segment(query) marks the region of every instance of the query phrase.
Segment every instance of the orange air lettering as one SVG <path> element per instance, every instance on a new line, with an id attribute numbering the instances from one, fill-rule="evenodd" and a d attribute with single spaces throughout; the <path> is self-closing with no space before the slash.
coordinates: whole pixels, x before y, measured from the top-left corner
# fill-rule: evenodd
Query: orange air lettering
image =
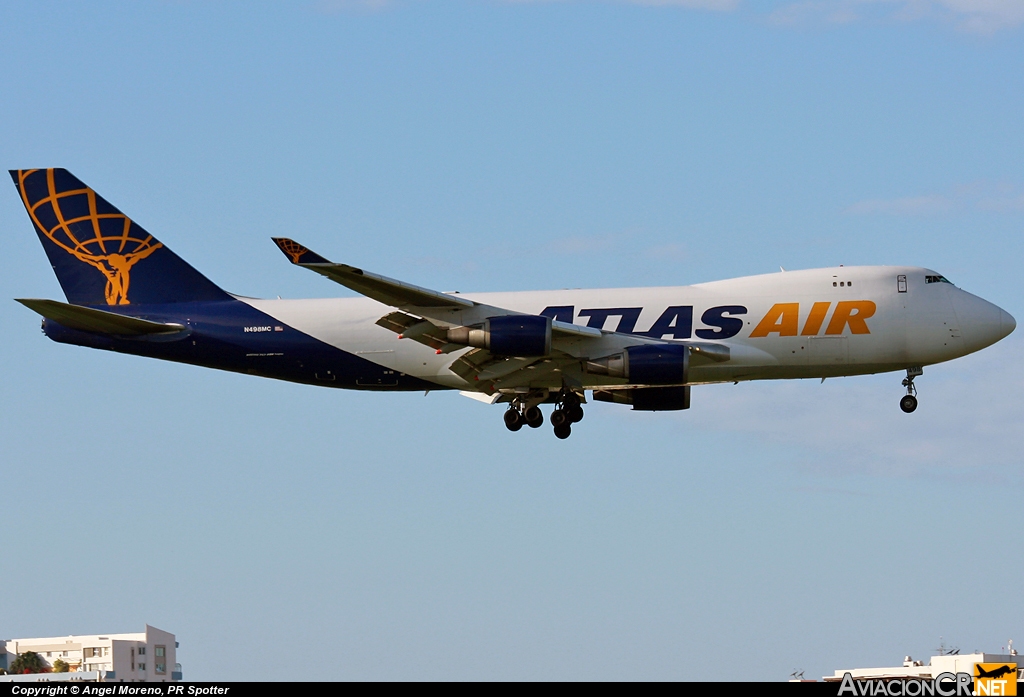
<path id="1" fill-rule="evenodd" d="M 801 333 L 802 336 L 816 336 L 819 332 L 823 323 L 831 303 L 829 302 L 815 302 L 812 307 L 807 320 Z"/>
<path id="2" fill-rule="evenodd" d="M 851 334 L 870 334 L 866 320 L 875 314 L 876 304 L 868 300 L 861 300 L 857 301 L 842 301 L 838 303 L 826 330 L 826 335 L 841 335 L 848 324 Z"/>
<path id="3" fill-rule="evenodd" d="M 768 312 L 751 333 L 749 337 L 765 337 L 776 332 L 781 336 L 796 336 L 798 332 L 799 312 L 799 303 L 776 303 Z"/>

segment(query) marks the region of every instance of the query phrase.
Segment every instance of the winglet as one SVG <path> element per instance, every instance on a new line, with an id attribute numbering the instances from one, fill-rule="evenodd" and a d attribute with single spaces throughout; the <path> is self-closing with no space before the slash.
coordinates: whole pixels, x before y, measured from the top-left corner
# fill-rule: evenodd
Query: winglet
<path id="1" fill-rule="evenodd" d="M 289 258 L 292 263 L 297 265 L 322 263 L 329 264 L 331 262 L 300 244 L 288 238 L 272 238 L 273 241 L 285 255 Z"/>

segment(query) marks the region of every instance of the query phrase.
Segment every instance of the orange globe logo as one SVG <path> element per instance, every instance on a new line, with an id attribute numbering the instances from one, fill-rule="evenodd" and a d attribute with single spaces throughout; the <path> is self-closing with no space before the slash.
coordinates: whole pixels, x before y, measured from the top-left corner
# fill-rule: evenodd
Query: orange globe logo
<path id="1" fill-rule="evenodd" d="M 293 264 L 300 264 L 301 257 L 309 251 L 307 248 L 290 239 L 281 238 L 274 240 L 278 246 L 291 260 Z"/>
<path id="2" fill-rule="evenodd" d="M 25 206 L 35 226 L 53 243 L 79 260 L 96 268 L 106 278 L 105 299 L 108 305 L 129 305 L 130 272 L 133 266 L 164 246 L 138 226 L 120 212 L 98 212 L 96 193 L 88 187 L 56 192 L 54 169 L 46 169 L 47 195 L 32 203 L 27 198 L 25 180 L 39 169 L 18 171 L 19 189 Z"/>

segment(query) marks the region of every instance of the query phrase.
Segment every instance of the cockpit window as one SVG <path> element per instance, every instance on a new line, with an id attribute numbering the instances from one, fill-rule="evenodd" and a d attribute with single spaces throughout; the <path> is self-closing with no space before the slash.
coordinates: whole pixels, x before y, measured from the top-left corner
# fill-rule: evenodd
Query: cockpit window
<path id="1" fill-rule="evenodd" d="M 926 284 L 937 283 L 947 283 L 951 284 L 951 282 L 943 276 L 939 275 L 926 275 L 925 278 Z"/>

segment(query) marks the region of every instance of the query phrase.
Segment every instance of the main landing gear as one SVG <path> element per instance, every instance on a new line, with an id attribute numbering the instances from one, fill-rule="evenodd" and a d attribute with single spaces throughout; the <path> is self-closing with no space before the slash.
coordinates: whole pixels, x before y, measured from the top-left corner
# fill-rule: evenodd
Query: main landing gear
<path id="1" fill-rule="evenodd" d="M 914 382 L 914 378 L 923 374 L 923 369 L 920 367 L 907 368 L 907 377 L 902 381 L 902 385 L 906 388 L 907 393 L 900 401 L 900 407 L 904 413 L 911 413 L 915 411 L 918 405 L 917 392 Z"/>
<path id="2" fill-rule="evenodd" d="M 580 422 L 583 418 L 584 414 L 578 395 L 571 391 L 563 391 L 560 396 L 560 401 L 550 418 L 554 431 L 555 436 L 560 439 L 567 439 L 571 434 L 571 424 Z"/>
<path id="3" fill-rule="evenodd" d="M 509 430 L 514 432 L 520 430 L 524 424 L 532 428 L 538 428 L 544 423 L 544 416 L 539 407 L 533 405 L 522 410 L 521 405 L 513 403 L 505 413 L 504 418 L 505 425 Z"/>
<path id="4" fill-rule="evenodd" d="M 555 435 L 560 439 L 568 438 L 571 433 L 571 424 L 581 421 L 584 415 L 579 396 L 572 391 L 566 390 L 559 395 L 559 400 L 555 410 L 551 414 L 550 419 Z M 545 419 L 542 411 L 536 404 L 529 404 L 517 398 L 509 406 L 503 417 L 506 427 L 513 432 L 518 431 L 525 425 L 533 428 L 537 428 L 543 425 Z"/>

